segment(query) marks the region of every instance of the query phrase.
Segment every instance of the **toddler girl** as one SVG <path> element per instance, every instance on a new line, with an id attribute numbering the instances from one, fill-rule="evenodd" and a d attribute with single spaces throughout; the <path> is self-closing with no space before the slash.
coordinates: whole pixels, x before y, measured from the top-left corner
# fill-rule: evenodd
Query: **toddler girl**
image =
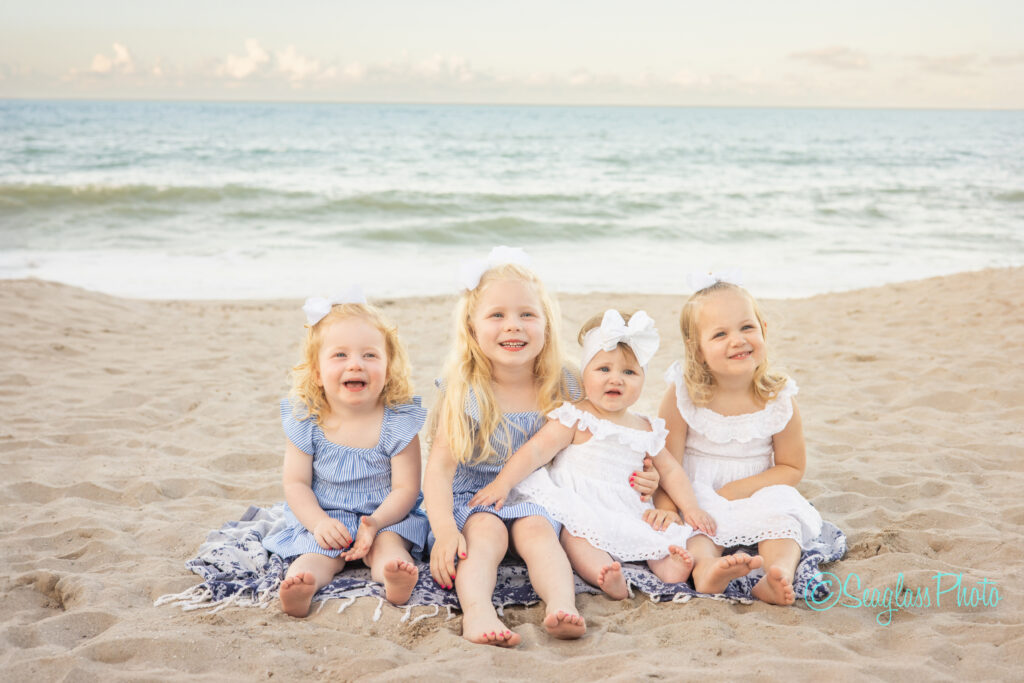
<path id="1" fill-rule="evenodd" d="M 470 505 L 495 504 L 495 508 L 525 500 L 541 503 L 562 526 L 561 541 L 576 572 L 586 581 L 601 588 L 610 597 L 623 600 L 629 595 L 619 560 L 647 560 L 649 567 L 663 581 L 672 583 L 686 581 L 694 563 L 684 547 L 692 532 L 691 525 L 709 534 L 714 532 L 714 522 L 699 508 L 683 469 L 664 448 L 667 431 L 661 418 L 650 419 L 628 412 L 641 395 L 647 364 L 658 348 L 658 335 L 652 319 L 642 310 L 628 317 L 610 309 L 602 317 L 595 317 L 581 329 L 583 401 L 563 404 L 547 416 L 552 419 L 512 457 L 495 480 L 470 500 Z M 683 511 L 687 525 L 672 524 L 658 532 L 644 521 L 644 514 L 655 506 L 636 495 L 627 482 L 630 471 L 642 464 L 646 454 L 651 454 L 663 488 Z M 555 458 L 550 469 L 540 467 Z"/>
<path id="2" fill-rule="evenodd" d="M 579 391 L 575 379 L 562 368 L 556 311 L 537 276 L 526 267 L 526 255 L 521 250 L 502 247 L 492 250 L 488 260 L 463 268 L 464 287 L 455 312 L 455 341 L 440 387 L 443 395 L 432 416 L 433 438 L 424 481 L 425 504 L 435 541 L 430 555 L 433 580 L 447 588 L 455 587 L 463 612 L 463 636 L 474 642 L 505 646 L 518 645 L 521 636 L 503 626 L 492 604 L 497 568 L 510 543 L 527 565 L 531 582 L 547 607 L 543 627 L 556 638 L 580 638 L 586 627 L 575 607 L 574 581 L 569 562 L 558 541 L 559 526 L 542 507 L 529 502 L 497 509 L 469 503 L 478 490 L 492 481 L 506 459 L 542 426 L 544 414 Z"/>
<path id="3" fill-rule="evenodd" d="M 804 475 L 805 449 L 800 416 L 794 398 L 798 388 L 793 380 L 771 368 L 766 354 L 766 324 L 752 296 L 739 285 L 714 276 L 698 276 L 704 279 L 690 280 L 696 291 L 684 305 L 680 320 L 686 355 L 684 363 L 674 363 L 665 374 L 669 385 L 659 411 L 670 429 L 666 448 L 684 465 L 700 505 L 716 519 L 716 533 L 692 537 L 687 546 L 695 561 L 693 580 L 697 591 L 721 594 L 731 580 L 764 565 L 765 574 L 753 588 L 754 597 L 773 604 L 793 604 L 795 597 L 792 582 L 801 553 L 821 532 L 822 519 L 794 487 Z M 741 552 L 722 558 L 723 547 L 757 544 L 758 556 Z M 658 494 L 659 508 L 667 502 Z"/>
<path id="4" fill-rule="evenodd" d="M 409 363 L 396 331 L 358 292 L 342 303 L 312 298 L 304 306 L 309 324 L 300 364 L 294 368 L 291 398 L 280 401 L 281 417 L 287 439 L 283 479 L 288 527 L 267 536 L 262 543 L 268 551 L 293 559 L 279 590 L 282 609 L 291 616 L 307 616 L 314 593 L 329 582 L 349 561 L 360 560 L 370 567 L 373 580 L 384 583 L 386 599 L 397 605 L 407 601 L 419 575 L 410 554 L 423 552 L 429 525 L 417 506 L 420 496 L 420 449 L 418 435 L 427 414 L 418 397 L 412 395 Z"/>

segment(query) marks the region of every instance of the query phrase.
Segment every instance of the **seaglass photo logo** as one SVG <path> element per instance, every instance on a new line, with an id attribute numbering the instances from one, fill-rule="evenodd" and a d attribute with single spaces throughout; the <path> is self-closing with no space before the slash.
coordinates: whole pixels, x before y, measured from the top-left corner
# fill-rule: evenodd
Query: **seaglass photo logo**
<path id="1" fill-rule="evenodd" d="M 896 612 L 905 609 L 996 607 L 1001 599 L 996 582 L 985 578 L 978 580 L 972 584 L 960 573 L 938 572 L 931 578 L 935 583 L 911 588 L 905 585 L 903 572 L 899 573 L 893 585 L 884 587 L 863 587 L 861 579 L 857 573 L 850 573 L 843 579 L 830 572 L 821 572 L 808 582 L 804 594 L 804 602 L 814 611 L 826 611 L 835 607 L 877 609 L 876 622 L 882 626 L 890 625 Z M 819 596 L 820 588 L 828 589 L 829 594 Z"/>

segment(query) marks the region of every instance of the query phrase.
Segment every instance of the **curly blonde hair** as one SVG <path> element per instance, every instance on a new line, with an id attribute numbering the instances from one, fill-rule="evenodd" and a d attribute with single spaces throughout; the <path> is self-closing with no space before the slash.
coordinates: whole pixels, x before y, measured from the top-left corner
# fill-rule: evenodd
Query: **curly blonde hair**
<path id="1" fill-rule="evenodd" d="M 538 388 L 538 411 L 545 414 L 569 398 L 569 388 L 563 376 L 563 359 L 558 335 L 560 316 L 557 305 L 546 292 L 539 278 L 525 267 L 514 264 L 505 264 L 486 271 L 475 288 L 463 291 L 454 310 L 454 342 L 443 373 L 443 395 L 431 412 L 429 432 L 433 434 L 441 423 L 446 427 L 450 452 L 459 463 L 474 465 L 488 461 L 496 455 L 491 438 L 501 431 L 499 442 L 511 448 L 512 438 L 510 428 L 517 428 L 505 419 L 494 395 L 492 365 L 477 341 L 472 319 L 482 293 L 495 281 L 518 280 L 529 284 L 535 291 L 545 319 L 545 343 L 532 365 Z M 471 393 L 475 397 L 480 419 L 475 424 L 464 410 Z"/>
<path id="2" fill-rule="evenodd" d="M 326 316 L 315 324 L 307 327 L 307 333 L 301 349 L 300 362 L 291 369 L 292 382 L 291 397 L 306 408 L 306 415 L 296 415 L 296 419 L 301 421 L 312 417 L 322 427 L 322 417 L 328 405 L 323 387 L 316 382 L 319 372 L 319 354 L 326 331 L 335 322 L 354 317 L 361 318 L 380 331 L 385 340 L 385 350 L 387 363 L 385 384 L 380 397 L 384 405 L 390 407 L 408 403 L 412 400 L 413 390 L 411 379 L 411 369 L 406 352 L 399 338 L 397 328 L 389 322 L 378 309 L 368 304 L 347 303 L 334 305 Z"/>
<path id="3" fill-rule="evenodd" d="M 714 294 L 727 291 L 738 293 L 750 302 L 766 343 L 767 352 L 767 329 L 765 320 L 756 301 L 746 289 L 737 285 L 721 281 L 692 294 L 684 305 L 680 317 L 680 326 L 685 348 L 684 370 L 683 375 L 690 397 L 694 404 L 699 406 L 708 405 L 714 394 L 715 380 L 700 351 L 698 319 L 702 303 Z M 755 370 L 751 388 L 757 400 L 766 404 L 783 387 L 788 379 L 786 374 L 771 367 L 768 356 Z"/>

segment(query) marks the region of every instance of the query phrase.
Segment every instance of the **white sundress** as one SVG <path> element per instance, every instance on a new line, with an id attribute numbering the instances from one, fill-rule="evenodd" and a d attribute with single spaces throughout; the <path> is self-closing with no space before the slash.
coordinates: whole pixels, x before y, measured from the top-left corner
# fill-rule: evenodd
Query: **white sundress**
<path id="1" fill-rule="evenodd" d="M 699 505 L 714 518 L 716 525 L 715 543 L 722 546 L 754 545 L 764 540 L 790 538 L 796 540 L 804 550 L 810 549 L 821 532 L 822 522 L 820 515 L 794 487 L 786 485 L 765 486 L 747 498 L 730 501 L 717 494 L 717 490 L 730 482 L 759 474 L 774 466 L 773 436 L 784 429 L 794 415 L 792 399 L 799 391 L 792 378 L 762 410 L 744 415 L 725 416 L 693 403 L 686 388 L 681 365 L 676 361 L 665 373 L 666 382 L 675 386 L 677 410 L 688 425 L 684 459 L 684 468 L 693 486 Z"/>
<path id="2" fill-rule="evenodd" d="M 510 503 L 527 501 L 539 504 L 570 533 L 609 553 L 617 561 L 651 560 L 667 557 L 670 545 L 683 546 L 694 531 L 687 525 L 672 524 L 666 531 L 656 531 L 642 519 L 644 512 L 654 507 L 652 501 L 643 501 L 629 483 L 631 473 L 642 469 L 645 454 L 655 455 L 663 449 L 667 433 L 663 419 L 646 417 L 653 431 L 628 428 L 600 418 L 569 403 L 565 403 L 547 415 L 565 425 L 590 432 L 592 436 L 586 443 L 570 445 L 558 453 L 550 464 L 535 471 L 512 490 L 508 499 Z"/>

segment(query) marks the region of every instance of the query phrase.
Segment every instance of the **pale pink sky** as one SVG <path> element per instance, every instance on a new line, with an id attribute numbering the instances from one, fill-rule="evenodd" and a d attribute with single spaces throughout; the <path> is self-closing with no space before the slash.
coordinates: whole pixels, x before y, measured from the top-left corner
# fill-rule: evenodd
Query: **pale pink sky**
<path id="1" fill-rule="evenodd" d="M 7 1 L 0 8 L 0 97 L 311 100 L 397 102 L 507 102 L 560 104 L 614 104 L 1024 108 L 1024 3 L 1008 0 L 827 3 L 803 0 L 717 3 L 680 1 L 487 3 L 464 1 L 353 3 L 301 0 L 288 3 L 179 0 L 168 3 L 52 0 L 44 3 Z"/>

